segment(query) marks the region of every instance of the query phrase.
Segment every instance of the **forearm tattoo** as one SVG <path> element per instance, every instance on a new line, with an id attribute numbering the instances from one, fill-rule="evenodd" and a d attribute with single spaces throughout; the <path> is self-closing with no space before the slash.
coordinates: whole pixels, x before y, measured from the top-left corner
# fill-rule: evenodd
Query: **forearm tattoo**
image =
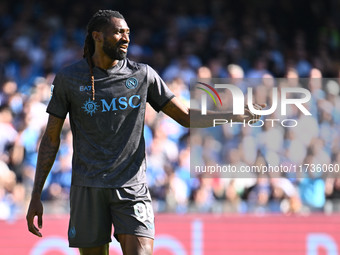
<path id="1" fill-rule="evenodd" d="M 40 194 L 42 190 L 47 177 L 51 169 L 58 151 L 60 143 L 60 126 L 56 122 L 57 120 L 53 121 L 52 119 L 49 123 L 45 133 L 42 138 L 39 149 L 35 178 L 34 185 L 32 193 Z"/>

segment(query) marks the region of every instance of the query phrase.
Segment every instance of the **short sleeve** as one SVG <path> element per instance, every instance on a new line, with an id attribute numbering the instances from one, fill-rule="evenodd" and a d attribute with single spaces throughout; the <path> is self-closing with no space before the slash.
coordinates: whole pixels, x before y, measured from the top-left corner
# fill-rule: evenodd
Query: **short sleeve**
<path id="1" fill-rule="evenodd" d="M 63 78 L 62 74 L 57 74 L 52 84 L 51 85 L 51 98 L 47 108 L 48 113 L 57 117 L 65 119 L 67 114 L 69 110 L 69 101 L 67 97 L 67 90 L 66 83 Z"/>
<path id="2" fill-rule="evenodd" d="M 156 71 L 149 66 L 147 66 L 147 71 L 148 83 L 149 87 L 148 88 L 147 100 L 154 109 L 158 112 L 174 97 L 175 97 L 173 93 L 170 90 L 165 83 L 161 78 L 156 72 Z"/>

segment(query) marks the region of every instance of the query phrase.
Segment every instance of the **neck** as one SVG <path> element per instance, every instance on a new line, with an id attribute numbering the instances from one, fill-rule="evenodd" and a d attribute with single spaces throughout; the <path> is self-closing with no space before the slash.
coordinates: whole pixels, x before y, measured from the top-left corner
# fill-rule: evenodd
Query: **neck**
<path id="1" fill-rule="evenodd" d="M 119 61 L 120 60 L 113 60 L 107 56 L 105 55 L 100 55 L 95 52 L 92 57 L 93 65 L 106 70 L 116 65 Z"/>

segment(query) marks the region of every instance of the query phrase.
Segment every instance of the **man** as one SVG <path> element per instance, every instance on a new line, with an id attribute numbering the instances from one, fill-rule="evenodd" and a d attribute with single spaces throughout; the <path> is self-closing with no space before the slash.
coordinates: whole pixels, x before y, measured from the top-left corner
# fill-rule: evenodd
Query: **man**
<path id="1" fill-rule="evenodd" d="M 157 111 L 162 111 L 184 126 L 189 128 L 190 122 L 189 114 L 198 115 L 199 111 L 189 110 L 175 97 L 162 80 L 151 67 L 130 61 L 126 57 L 129 41 L 129 28 L 121 13 L 109 10 L 99 10 L 91 19 L 88 24 L 84 50 L 84 59 L 64 69 L 56 75 L 52 86 L 53 92 L 48 108 L 49 118 L 46 129 L 40 145 L 34 185 L 30 204 L 27 215 L 28 230 L 38 236 L 42 236 L 38 228 L 33 223 L 34 217 L 38 216 L 38 227 L 42 227 L 43 208 L 40 198 L 43 186 L 52 166 L 60 144 L 60 134 L 65 117 L 69 112 L 74 148 L 72 174 L 72 185 L 70 195 L 70 218 L 68 235 L 70 247 L 78 247 L 81 254 L 108 254 L 112 223 L 114 227 L 114 235 L 120 243 L 124 254 L 153 254 L 154 218 L 149 191 L 146 185 L 146 176 L 145 153 L 143 133 L 145 106 L 147 101 Z M 204 119 L 192 124 L 198 127 L 211 126 L 213 118 L 231 119 L 231 114 L 209 113 Z M 243 116 L 239 116 L 235 121 L 254 119 L 253 115 L 248 112 Z"/>

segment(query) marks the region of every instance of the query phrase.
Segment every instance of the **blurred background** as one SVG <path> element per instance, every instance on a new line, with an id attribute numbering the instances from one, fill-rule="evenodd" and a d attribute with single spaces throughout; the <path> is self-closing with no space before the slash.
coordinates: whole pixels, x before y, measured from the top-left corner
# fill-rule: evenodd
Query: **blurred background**
<path id="1" fill-rule="evenodd" d="M 97 9 L 114 9 L 122 13 L 131 29 L 131 40 L 128 57 L 132 60 L 149 64 L 160 74 L 172 91 L 188 105 L 190 101 L 190 79 L 195 78 L 285 78 L 306 79 L 327 77 L 327 82 L 308 82 L 314 104 L 313 118 L 304 121 L 304 127 L 308 127 L 307 136 L 304 130 L 280 132 L 277 128 L 262 127 L 261 138 L 247 129 L 216 128 L 214 136 L 207 136 L 201 143 L 202 148 L 209 151 L 209 158 L 218 161 L 221 155 L 214 154 L 213 148 L 224 147 L 222 151 L 228 162 L 242 162 L 246 164 L 265 163 L 270 159 L 277 163 L 284 158 L 301 162 L 317 162 L 340 164 L 340 97 L 339 93 L 340 71 L 340 2 L 335 0 L 301 0 L 255 1 L 192 0 L 184 1 L 175 0 L 111 1 L 105 0 L 89 1 L 85 0 L 31 1 L 0 1 L 0 221 L 15 221 L 25 215 L 32 188 L 37 156 L 37 149 L 48 118 L 46 109 L 50 96 L 50 85 L 57 71 L 82 57 L 87 22 Z M 172 120 L 148 107 L 145 119 L 145 137 L 148 167 L 147 175 L 156 213 L 164 213 L 267 214 L 309 214 L 315 212 L 329 214 L 340 212 L 340 178 L 323 178 L 319 176 L 285 176 L 273 179 L 238 179 L 190 177 L 190 155 L 189 130 L 180 126 Z M 43 191 L 45 214 L 59 215 L 68 214 L 68 199 L 71 177 L 72 135 L 67 120 L 62 132 L 60 149 Z M 258 99 L 268 101 L 268 95 L 263 89 L 267 85 L 263 82 L 255 86 Z M 244 151 L 243 143 L 253 147 L 250 153 Z M 294 139 L 302 135 L 303 141 Z"/>

